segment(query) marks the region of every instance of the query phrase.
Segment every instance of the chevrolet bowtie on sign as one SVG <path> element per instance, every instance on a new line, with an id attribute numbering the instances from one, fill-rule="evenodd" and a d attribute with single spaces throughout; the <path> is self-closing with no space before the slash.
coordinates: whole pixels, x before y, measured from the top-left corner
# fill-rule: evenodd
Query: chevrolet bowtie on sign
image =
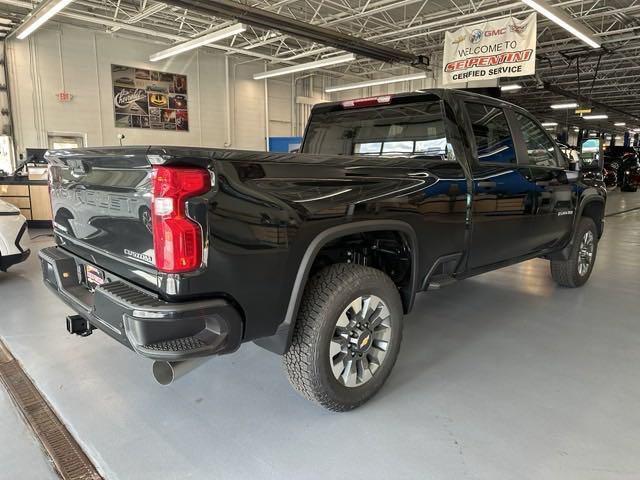
<path id="1" fill-rule="evenodd" d="M 536 27 L 536 14 L 534 13 L 522 20 L 512 17 L 459 28 L 452 32 L 446 32 L 445 37 L 443 64 L 443 85 L 473 81 L 531 75 L 535 73 Z"/>

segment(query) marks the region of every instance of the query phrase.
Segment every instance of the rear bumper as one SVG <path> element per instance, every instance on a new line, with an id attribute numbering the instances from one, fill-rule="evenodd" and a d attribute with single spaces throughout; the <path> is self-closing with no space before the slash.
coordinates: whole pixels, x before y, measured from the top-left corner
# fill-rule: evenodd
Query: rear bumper
<path id="1" fill-rule="evenodd" d="M 40 251 L 44 283 L 62 300 L 92 325 L 141 355 L 156 360 L 176 361 L 217 354 L 231 353 L 239 347 L 242 339 L 243 323 L 240 314 L 230 303 L 223 299 L 215 299 L 178 303 L 171 303 L 160 300 L 156 295 L 131 284 L 116 276 L 106 273 L 105 283 L 92 291 L 86 287 L 84 273 L 87 262 L 58 247 L 49 247 Z"/>

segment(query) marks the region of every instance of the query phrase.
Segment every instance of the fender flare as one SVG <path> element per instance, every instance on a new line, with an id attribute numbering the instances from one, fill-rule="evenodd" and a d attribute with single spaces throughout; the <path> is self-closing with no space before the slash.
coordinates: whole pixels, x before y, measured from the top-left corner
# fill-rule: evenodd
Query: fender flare
<path id="1" fill-rule="evenodd" d="M 418 247 L 417 236 L 412 226 L 404 221 L 392 220 L 365 220 L 335 226 L 321 232 L 311 241 L 302 258 L 294 281 L 284 320 L 279 326 L 274 336 L 256 340 L 255 343 L 275 353 L 284 354 L 288 349 L 291 343 L 297 315 L 311 267 L 318 253 L 328 242 L 344 236 L 359 233 L 387 230 L 398 231 L 407 236 L 411 251 L 412 264 L 410 289 L 408 293 L 408 298 L 403 298 L 403 302 L 406 306 L 406 312 L 411 311 L 418 286 Z"/>
<path id="2" fill-rule="evenodd" d="M 577 226 L 580 220 L 583 216 L 583 212 L 587 206 L 595 202 L 601 203 L 603 210 L 603 216 L 602 220 L 604 220 L 605 212 L 606 202 L 604 198 L 598 195 L 591 195 L 585 199 L 579 206 L 577 213 L 574 219 L 572 235 L 570 245 L 573 241 L 574 234 Z"/>
<path id="3" fill-rule="evenodd" d="M 603 208 L 603 217 L 602 221 L 604 221 L 604 209 L 606 205 L 605 199 L 598 195 L 592 195 L 587 198 L 579 205 L 573 222 L 571 235 L 567 244 L 560 250 L 549 255 L 548 258 L 554 260 L 565 260 L 569 258 L 571 246 L 572 246 L 575 238 L 575 234 L 578 223 L 583 216 L 584 209 L 589 205 L 596 202 L 600 203 Z"/>

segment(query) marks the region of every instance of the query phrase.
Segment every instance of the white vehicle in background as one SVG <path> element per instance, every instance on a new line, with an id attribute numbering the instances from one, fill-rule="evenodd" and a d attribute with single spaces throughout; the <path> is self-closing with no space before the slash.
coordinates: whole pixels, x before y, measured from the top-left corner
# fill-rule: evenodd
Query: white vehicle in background
<path id="1" fill-rule="evenodd" d="M 26 260 L 30 254 L 30 250 L 25 248 L 25 244 L 27 228 L 26 220 L 18 208 L 10 204 L 0 200 L 0 271 L 5 271 L 11 266 Z"/>

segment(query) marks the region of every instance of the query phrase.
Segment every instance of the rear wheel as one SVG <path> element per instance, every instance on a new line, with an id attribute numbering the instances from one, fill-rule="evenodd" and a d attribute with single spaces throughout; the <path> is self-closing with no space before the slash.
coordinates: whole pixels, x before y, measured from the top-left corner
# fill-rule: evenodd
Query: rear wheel
<path id="1" fill-rule="evenodd" d="M 397 357 L 401 343 L 403 310 L 399 294 L 395 285 L 387 275 L 377 269 L 351 264 L 336 264 L 324 269 L 310 280 L 305 291 L 290 348 L 284 356 L 284 364 L 291 384 L 306 398 L 334 411 L 345 411 L 358 407 L 378 392 L 391 372 Z"/>
<path id="2" fill-rule="evenodd" d="M 571 248 L 568 260 L 551 260 L 550 264 L 552 277 L 559 285 L 572 288 L 581 286 L 586 283 L 590 276 L 595 262 L 597 250 L 598 234 L 595 223 L 590 217 L 583 217 L 580 221 L 578 225 L 574 241 Z"/>

